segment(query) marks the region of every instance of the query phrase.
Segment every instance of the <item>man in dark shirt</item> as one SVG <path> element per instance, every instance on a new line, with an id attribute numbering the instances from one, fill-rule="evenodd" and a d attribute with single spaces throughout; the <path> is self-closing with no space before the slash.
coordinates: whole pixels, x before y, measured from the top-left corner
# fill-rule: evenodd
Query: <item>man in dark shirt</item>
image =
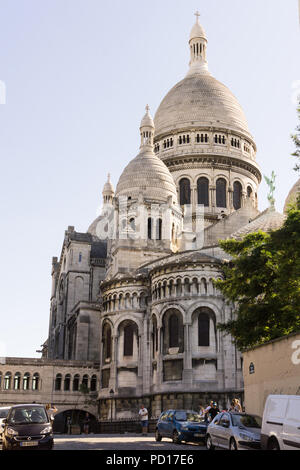
<path id="1" fill-rule="evenodd" d="M 213 404 L 211 408 L 209 409 L 208 413 L 210 417 L 210 423 L 220 411 L 216 402 L 213 402 Z"/>

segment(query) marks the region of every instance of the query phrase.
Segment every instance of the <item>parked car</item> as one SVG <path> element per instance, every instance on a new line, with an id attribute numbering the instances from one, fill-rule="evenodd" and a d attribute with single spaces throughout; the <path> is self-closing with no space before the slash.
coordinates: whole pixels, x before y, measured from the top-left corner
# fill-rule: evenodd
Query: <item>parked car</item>
<path id="1" fill-rule="evenodd" d="M 4 426 L 2 448 L 4 451 L 21 449 L 42 449 L 49 450 L 53 448 L 53 433 L 50 421 L 44 405 L 34 404 L 25 404 L 21 405 L 15 405 L 11 407 L 6 418 L 4 420 Z"/>
<path id="2" fill-rule="evenodd" d="M 300 450 L 300 396 L 288 395 L 269 395 L 266 401 L 263 416 L 261 438 L 262 448 L 269 450 Z"/>
<path id="3" fill-rule="evenodd" d="M 262 419 L 255 415 L 245 413 L 223 412 L 218 414 L 208 426 L 207 430 L 206 443 L 207 449 L 213 450 L 217 447 L 232 450 L 260 449 L 261 427 Z"/>
<path id="4" fill-rule="evenodd" d="M 173 442 L 179 444 L 184 441 L 187 442 L 194 442 L 205 441 L 207 425 L 202 417 L 194 411 L 184 410 L 167 410 L 160 415 L 156 426 L 155 437 L 156 441 L 161 441 L 163 437 L 171 438 Z"/>
<path id="5" fill-rule="evenodd" d="M 10 407 L 0 407 L 0 443 L 2 440 L 2 434 L 4 429 L 4 425 L 3 420 L 7 417 Z"/>

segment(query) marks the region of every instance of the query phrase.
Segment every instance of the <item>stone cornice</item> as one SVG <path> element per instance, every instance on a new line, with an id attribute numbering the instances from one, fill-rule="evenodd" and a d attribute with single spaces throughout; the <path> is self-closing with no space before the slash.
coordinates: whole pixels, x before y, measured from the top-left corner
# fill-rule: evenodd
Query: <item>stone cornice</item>
<path id="1" fill-rule="evenodd" d="M 218 155 L 210 154 L 200 155 L 196 153 L 194 154 L 190 154 L 179 156 L 174 155 L 167 158 L 163 160 L 164 162 L 171 172 L 173 171 L 182 170 L 189 168 L 196 168 L 211 167 L 222 170 L 227 169 L 232 169 L 237 168 L 253 175 L 257 178 L 259 184 L 263 178 L 259 169 L 256 165 L 236 157 L 225 155 Z"/>

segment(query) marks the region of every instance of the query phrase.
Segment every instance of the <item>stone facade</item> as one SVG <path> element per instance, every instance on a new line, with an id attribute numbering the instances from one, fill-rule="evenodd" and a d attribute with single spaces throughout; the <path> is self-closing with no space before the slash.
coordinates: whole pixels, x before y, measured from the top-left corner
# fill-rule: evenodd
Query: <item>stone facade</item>
<path id="1" fill-rule="evenodd" d="M 247 412 L 256 414 L 262 416 L 266 399 L 268 395 L 273 394 L 300 395 L 300 333 L 296 333 L 275 340 L 247 351 L 243 355 L 243 364 L 245 387 L 245 404 Z"/>
<path id="2" fill-rule="evenodd" d="M 86 233 L 78 233 L 72 226 L 66 231 L 60 258 L 53 258 L 49 333 L 43 355 L 48 358 L 32 364 L 40 369 L 48 393 L 36 394 L 39 400 L 53 401 L 64 406 L 60 398 L 76 402 L 77 394 L 53 392 L 53 373 L 59 370 L 58 364 L 72 375 L 77 371 L 82 375 L 89 364 L 97 376 L 98 412 L 100 420 L 136 418 L 141 402 L 148 407 L 152 417 L 157 417 L 162 410 L 171 407 L 197 408 L 214 398 L 222 408 L 228 406 L 233 397 L 243 398 L 242 360 L 231 339 L 217 330 L 217 324 L 232 318 L 234 310 L 214 287 L 213 279 L 222 278 L 222 263 L 225 255 L 218 245 L 218 240 L 230 237 L 253 221 L 260 226 L 257 196 L 261 175 L 256 159 L 256 146 L 242 109 L 231 91 L 211 76 L 207 62 L 208 42 L 204 31 L 197 21 L 192 30 L 189 41 L 191 55 L 190 68 L 185 78 L 171 89 L 160 105 L 153 121 L 148 105 L 140 126 L 140 148 L 138 154 L 122 172 L 115 193 L 109 176 L 103 190 L 103 211 L 91 225 Z M 263 220 L 263 227 L 274 226 L 268 213 Z M 4 391 L 7 402 L 17 396 L 17 392 Z"/>
<path id="3" fill-rule="evenodd" d="M 96 418 L 98 416 L 97 395 L 99 388 L 99 365 L 93 362 L 86 361 L 82 362 L 78 361 L 51 360 L 45 358 L 41 359 L 25 358 L 12 358 L 8 357 L 0 362 L 0 406 L 7 406 L 15 404 L 30 403 L 40 403 L 45 405 L 52 402 L 58 410 L 55 419 L 61 421 L 65 424 L 64 416 L 72 411 L 82 412 L 88 412 Z"/>

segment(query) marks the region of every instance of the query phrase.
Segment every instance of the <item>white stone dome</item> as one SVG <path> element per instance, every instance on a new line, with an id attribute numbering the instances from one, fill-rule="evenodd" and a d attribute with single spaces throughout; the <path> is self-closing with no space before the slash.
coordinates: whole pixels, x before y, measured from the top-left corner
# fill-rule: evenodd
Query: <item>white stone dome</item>
<path id="1" fill-rule="evenodd" d="M 196 22 L 192 29 L 190 33 L 190 40 L 197 38 L 202 38 L 207 39 L 206 33 L 205 32 L 202 26 L 197 22 Z"/>
<path id="2" fill-rule="evenodd" d="M 155 115 L 154 121 L 156 132 L 156 137 L 162 134 L 167 134 L 177 129 L 207 127 L 225 128 L 230 130 L 242 132 L 252 138 L 245 115 L 239 103 L 236 98 L 227 87 L 207 73 L 200 73 L 190 74 L 172 88 L 162 101 Z"/>
<path id="3" fill-rule="evenodd" d="M 290 204 L 294 204 L 296 202 L 297 198 L 300 194 L 300 178 L 294 185 L 290 191 L 285 201 L 284 210 L 285 214 L 288 211 L 289 207 Z"/>
<path id="4" fill-rule="evenodd" d="M 274 207 L 271 206 L 246 225 L 231 235 L 231 238 L 240 239 L 247 235 L 251 233 L 257 232 L 259 230 L 264 231 L 262 232 L 268 233 L 274 230 L 281 228 L 284 223 L 286 217 L 282 214 L 276 211 Z"/>
<path id="5" fill-rule="evenodd" d="M 170 172 L 166 166 L 152 151 L 149 150 L 141 153 L 128 164 L 120 177 L 116 190 L 116 196 L 118 197 L 123 195 L 129 197 L 133 200 L 137 200 L 142 195 L 147 200 L 156 201 L 160 203 L 166 203 L 169 196 L 172 196 L 173 201 L 177 202 L 176 186 Z"/>

